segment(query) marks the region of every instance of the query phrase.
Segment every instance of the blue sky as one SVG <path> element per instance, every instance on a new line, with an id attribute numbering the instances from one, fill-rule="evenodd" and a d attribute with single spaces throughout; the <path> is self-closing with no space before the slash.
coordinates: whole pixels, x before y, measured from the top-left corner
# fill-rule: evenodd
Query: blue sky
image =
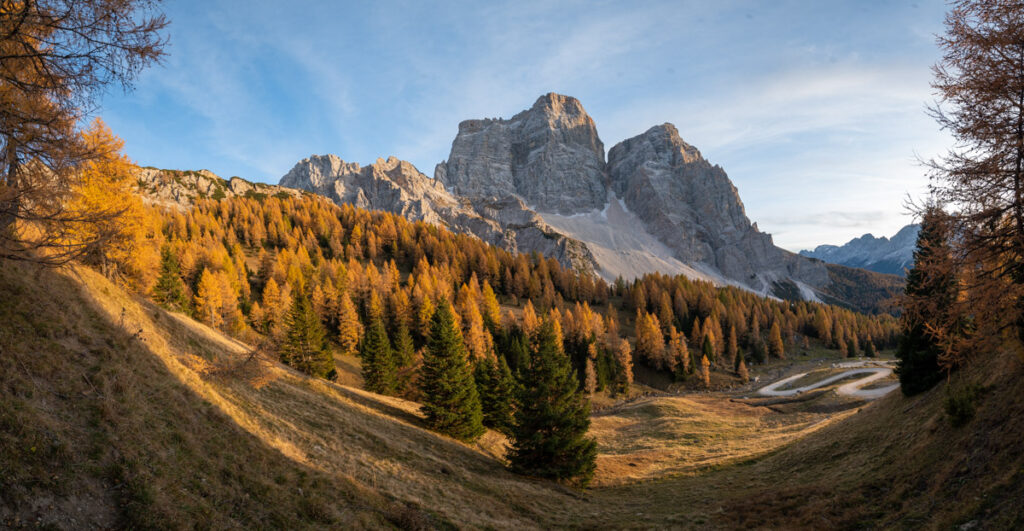
<path id="1" fill-rule="evenodd" d="M 951 142 L 924 112 L 932 98 L 930 66 L 939 58 L 933 36 L 941 31 L 945 5 L 937 1 L 900 2 L 838 1 L 688 2 L 516 1 L 506 2 L 259 2 L 208 0 L 166 2 L 171 43 L 165 64 L 145 71 L 131 93 L 110 92 L 99 113 L 126 142 L 126 151 L 138 164 L 181 169 L 209 169 L 221 175 L 274 183 L 299 160 L 312 154 L 332 153 L 363 164 L 391 155 L 411 161 L 428 176 L 447 155 L 461 119 L 509 116 L 530 106 L 539 95 L 553 91 L 578 97 L 594 119 L 606 148 L 662 122 L 674 122 L 683 138 L 730 174 L 751 218 L 781 246 L 795 250 L 823 243 L 841 243 L 867 232 L 889 236 L 911 220 L 904 207 L 906 197 L 921 197 L 928 182 L 916 158 L 938 155 Z"/>

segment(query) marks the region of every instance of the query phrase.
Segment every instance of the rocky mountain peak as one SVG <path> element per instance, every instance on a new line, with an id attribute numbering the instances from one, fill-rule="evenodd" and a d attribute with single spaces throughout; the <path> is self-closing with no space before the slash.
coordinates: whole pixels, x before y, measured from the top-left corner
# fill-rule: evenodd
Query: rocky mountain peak
<path id="1" fill-rule="evenodd" d="M 603 207 L 607 197 L 604 157 L 604 148 L 592 119 L 576 98 L 550 93 L 539 97 L 532 107 L 515 115 L 510 119 L 492 119 L 470 120 L 461 123 L 448 159 L 435 168 L 435 177 L 456 194 L 470 198 L 513 195 L 540 211 L 568 214 L 591 211 Z"/>

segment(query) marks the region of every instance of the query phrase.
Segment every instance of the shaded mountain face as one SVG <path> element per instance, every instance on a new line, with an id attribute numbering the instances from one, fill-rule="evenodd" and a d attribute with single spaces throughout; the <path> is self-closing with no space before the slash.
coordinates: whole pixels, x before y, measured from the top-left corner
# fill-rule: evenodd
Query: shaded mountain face
<path id="1" fill-rule="evenodd" d="M 819 289 L 829 282 L 826 268 L 774 246 L 771 236 L 761 232 L 748 219 L 736 189 L 722 168 L 705 160 L 697 149 L 682 140 L 674 126 L 666 123 L 615 145 L 608 154 L 608 171 L 611 191 L 639 216 L 648 231 L 674 251 L 674 255 L 681 260 L 716 270 L 726 278 L 738 282 L 758 291 L 770 292 L 774 282 L 794 281 Z"/>
<path id="2" fill-rule="evenodd" d="M 806 250 L 799 252 L 802 256 L 820 259 L 826 262 L 865 269 L 877 272 L 904 276 L 907 269 L 913 267 L 913 255 L 920 226 L 915 223 L 904 227 L 891 238 L 882 237 L 878 238 L 869 233 L 851 240 L 842 246 L 830 245 L 819 245 L 813 250 Z"/>

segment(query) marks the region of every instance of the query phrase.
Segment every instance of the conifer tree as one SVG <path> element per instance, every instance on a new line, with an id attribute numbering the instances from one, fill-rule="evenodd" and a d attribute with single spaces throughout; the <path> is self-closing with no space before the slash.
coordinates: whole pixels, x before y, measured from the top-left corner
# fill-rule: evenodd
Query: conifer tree
<path id="1" fill-rule="evenodd" d="M 780 359 L 785 359 L 784 346 L 781 334 L 781 330 L 777 319 L 775 320 L 770 329 L 768 337 L 769 356 Z"/>
<path id="2" fill-rule="evenodd" d="M 399 367 L 406 367 L 411 365 L 414 361 L 415 351 L 414 343 L 408 328 L 404 323 L 400 323 L 394 335 L 394 350 L 396 365 Z"/>
<path id="3" fill-rule="evenodd" d="M 281 361 L 304 373 L 314 376 L 332 378 L 335 372 L 334 358 L 326 347 L 324 330 L 318 317 L 313 310 L 309 299 L 300 290 L 295 290 L 290 308 L 285 320 L 285 333 L 279 348 Z"/>
<path id="4" fill-rule="evenodd" d="M 706 353 L 702 358 L 701 363 L 701 376 L 703 384 L 706 389 L 710 389 L 710 362 Z M 707 338 L 705 343 L 707 344 Z"/>
<path id="5" fill-rule="evenodd" d="M 348 355 L 352 355 L 356 354 L 363 334 L 363 327 L 360 321 L 354 305 L 347 292 L 343 291 L 339 294 L 338 313 L 338 342 L 341 348 L 342 353 Z"/>
<path id="6" fill-rule="evenodd" d="M 590 481 L 596 468 L 597 441 L 586 436 L 590 423 L 590 405 L 578 388 L 577 379 L 569 361 L 557 339 L 552 321 L 546 318 L 538 333 L 538 345 L 532 354 L 530 363 L 523 378 L 523 386 L 518 396 L 512 442 L 508 457 L 511 469 L 522 474 L 566 481 L 584 487 Z"/>
<path id="7" fill-rule="evenodd" d="M 190 307 L 186 293 L 184 283 L 181 278 L 179 264 L 176 256 L 171 249 L 165 247 L 162 251 L 162 257 L 160 267 L 160 275 L 153 289 L 153 300 L 170 311 L 188 312 Z"/>
<path id="8" fill-rule="evenodd" d="M 741 380 L 741 382 L 745 384 L 749 382 L 749 373 L 745 363 L 741 355 L 738 360 L 738 364 L 737 373 Z"/>
<path id="9" fill-rule="evenodd" d="M 587 394 L 591 396 L 596 392 L 597 386 L 597 377 L 595 365 L 595 361 L 588 356 L 585 363 L 585 370 L 584 389 Z"/>
<path id="10" fill-rule="evenodd" d="M 726 345 L 726 349 L 725 353 L 727 366 L 736 364 L 738 356 L 738 344 L 736 331 L 734 325 L 730 325 L 730 328 Z"/>
<path id="11" fill-rule="evenodd" d="M 942 350 L 936 335 L 945 319 L 945 314 L 956 298 L 957 280 L 951 269 L 942 265 L 949 262 L 948 221 L 944 213 L 936 207 L 926 211 L 923 217 L 914 255 L 915 265 L 907 274 L 904 304 L 905 311 L 901 320 L 902 332 L 897 352 L 899 360 L 897 371 L 903 393 L 908 397 L 927 390 L 943 379 L 939 360 Z"/>
<path id="12" fill-rule="evenodd" d="M 507 435 L 511 435 L 514 421 L 513 414 L 516 389 L 516 383 L 504 358 L 499 357 L 496 362 L 494 358 L 487 358 L 480 360 L 475 363 L 474 375 L 480 397 L 484 425 Z"/>
<path id="13" fill-rule="evenodd" d="M 195 298 L 196 312 L 197 317 L 203 322 L 215 328 L 219 328 L 223 323 L 223 319 L 220 312 L 223 305 L 221 286 L 215 274 L 208 269 L 204 269 L 200 277 L 200 280 Z"/>
<path id="14" fill-rule="evenodd" d="M 424 356 L 420 382 L 423 399 L 422 409 L 430 426 L 437 431 L 464 441 L 474 441 L 484 433 L 483 418 L 480 401 L 460 330 L 456 324 L 453 310 L 447 300 L 441 299 L 432 318 L 430 335 Z"/>
<path id="15" fill-rule="evenodd" d="M 628 394 L 630 386 L 633 382 L 633 368 L 632 351 L 629 342 L 625 339 L 620 339 L 614 353 L 614 357 L 616 373 L 616 392 L 626 394 Z"/>
<path id="16" fill-rule="evenodd" d="M 396 377 L 397 363 L 386 332 L 382 317 L 378 315 L 373 315 L 359 349 L 362 365 L 362 370 L 366 390 L 381 394 L 393 394 L 397 387 Z"/>
<path id="17" fill-rule="evenodd" d="M 872 358 L 876 356 L 876 350 L 873 341 L 869 338 L 865 343 L 863 351 L 865 357 L 869 357 Z"/>

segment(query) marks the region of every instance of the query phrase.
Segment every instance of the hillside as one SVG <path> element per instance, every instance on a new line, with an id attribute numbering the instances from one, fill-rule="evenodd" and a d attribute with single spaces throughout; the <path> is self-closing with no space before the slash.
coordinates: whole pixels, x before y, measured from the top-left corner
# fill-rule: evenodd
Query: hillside
<path id="1" fill-rule="evenodd" d="M 493 433 L 471 447 L 424 430 L 414 404 L 303 376 L 275 363 L 256 373 L 238 366 L 245 357 L 245 346 L 183 316 L 166 312 L 127 293 L 86 268 L 54 273 L 6 263 L 0 270 L 0 296 L 11 303 L 0 308 L 3 395 L 0 428 L 0 521 L 7 525 L 134 527 L 202 522 L 215 527 L 446 527 L 450 525 L 507 528 L 601 526 L 618 527 L 943 527 L 976 520 L 997 529 L 1021 521 L 1024 455 L 1024 398 L 1020 360 L 1006 354 L 987 359 L 926 394 L 907 400 L 897 393 L 855 410 L 843 405 L 836 415 L 807 404 L 835 402 L 828 393 L 789 403 L 742 399 L 743 394 L 648 398 L 597 413 L 594 429 L 603 449 L 597 487 L 582 493 L 507 473 L 497 455 L 503 438 Z M 963 427 L 953 429 L 942 408 L 949 387 L 979 386 L 975 417 Z M 683 436 L 692 450 L 671 450 Z"/>

